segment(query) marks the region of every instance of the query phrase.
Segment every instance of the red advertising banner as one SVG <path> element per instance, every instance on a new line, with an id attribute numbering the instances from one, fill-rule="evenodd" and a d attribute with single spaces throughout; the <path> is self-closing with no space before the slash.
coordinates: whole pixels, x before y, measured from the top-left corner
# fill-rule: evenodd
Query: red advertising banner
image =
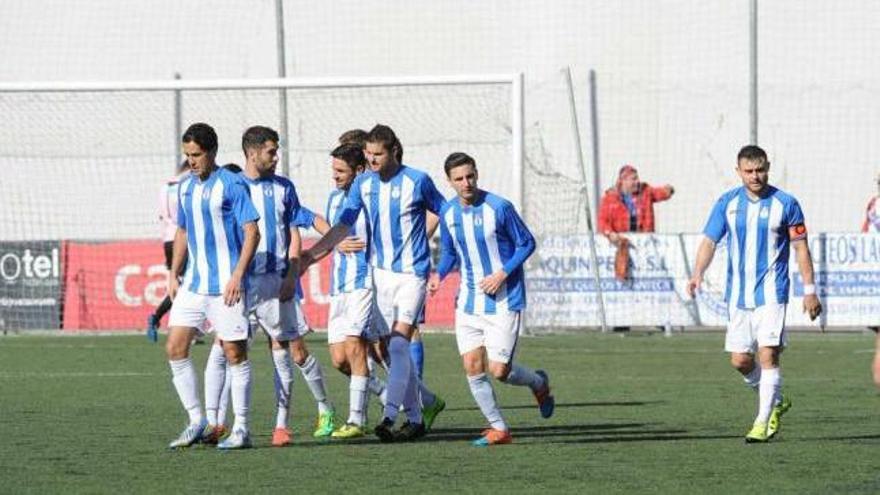
<path id="1" fill-rule="evenodd" d="M 151 314 L 166 295 L 166 270 L 161 241 L 131 241 L 100 243 L 91 243 L 68 241 L 65 246 L 63 329 L 67 331 L 84 330 L 132 330 L 145 328 L 147 315 Z M 308 322 L 316 328 L 325 328 L 327 323 L 330 256 L 311 267 L 301 279 L 304 294 L 303 309 Z M 426 311 L 427 327 L 452 327 L 454 318 L 454 299 L 458 283 L 457 274 L 452 274 L 434 297 L 429 297 Z"/>

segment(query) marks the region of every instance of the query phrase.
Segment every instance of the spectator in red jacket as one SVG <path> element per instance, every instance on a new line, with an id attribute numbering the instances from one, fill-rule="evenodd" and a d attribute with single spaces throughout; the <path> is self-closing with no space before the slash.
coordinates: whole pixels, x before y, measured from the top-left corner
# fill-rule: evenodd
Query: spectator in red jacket
<path id="1" fill-rule="evenodd" d="M 654 203 L 667 200 L 674 194 L 674 188 L 670 185 L 655 187 L 640 181 L 638 171 L 631 165 L 624 165 L 619 172 L 616 187 L 607 190 L 602 199 L 598 214 L 598 223 L 600 232 L 605 235 L 615 244 L 619 242 L 621 232 L 654 232 L 655 226 Z"/>

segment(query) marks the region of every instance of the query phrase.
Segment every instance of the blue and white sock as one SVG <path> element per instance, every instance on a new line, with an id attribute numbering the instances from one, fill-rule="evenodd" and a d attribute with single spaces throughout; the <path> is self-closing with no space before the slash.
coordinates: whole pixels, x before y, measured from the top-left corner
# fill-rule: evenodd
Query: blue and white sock
<path id="1" fill-rule="evenodd" d="M 411 341 L 409 349 L 411 358 L 415 368 L 417 377 L 421 380 L 423 376 L 424 362 L 424 347 L 421 340 L 417 340 L 415 341 Z"/>
<path id="2" fill-rule="evenodd" d="M 401 405 L 403 404 L 412 369 L 412 363 L 409 354 L 409 342 L 403 335 L 395 334 L 390 338 L 389 351 L 391 363 L 386 388 L 386 401 L 384 409 L 384 417 L 393 421 L 396 419 Z"/>
<path id="3" fill-rule="evenodd" d="M 510 372 L 505 382 L 505 383 L 516 386 L 528 386 L 532 391 L 536 391 L 545 385 L 542 377 L 529 368 L 520 365 L 512 362 Z"/>

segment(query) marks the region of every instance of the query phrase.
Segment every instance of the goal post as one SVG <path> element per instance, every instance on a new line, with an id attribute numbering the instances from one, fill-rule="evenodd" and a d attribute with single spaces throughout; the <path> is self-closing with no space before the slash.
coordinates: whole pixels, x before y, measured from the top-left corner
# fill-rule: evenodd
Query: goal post
<path id="1" fill-rule="evenodd" d="M 341 133 L 354 127 L 368 130 L 377 123 L 389 124 L 399 136 L 404 149 L 404 162 L 427 172 L 447 197 L 453 195 L 443 172 L 443 161 L 450 152 L 463 151 L 475 157 L 481 172 L 481 186 L 505 196 L 524 209 L 524 86 L 522 73 L 391 77 L 345 77 L 193 80 L 181 79 L 110 82 L 0 82 L 0 175 L 0 193 L 4 206 L 0 211 L 0 255 L 14 251 L 21 260 L 25 247 L 3 243 L 49 241 L 60 244 L 41 248 L 40 255 L 51 258 L 57 247 L 59 299 L 51 310 L 42 297 L 30 316 L 3 319 L 0 326 L 12 329 L 45 328 L 39 312 L 62 311 L 56 318 L 64 328 L 121 329 L 143 328 L 146 317 L 164 293 L 161 283 L 163 265 L 157 203 L 158 192 L 177 162 L 179 139 L 176 123 L 208 122 L 219 132 L 218 163 L 243 163 L 240 134 L 251 125 L 266 125 L 280 130 L 279 93 L 287 93 L 288 133 L 280 143 L 289 151 L 290 161 L 279 166 L 295 183 L 303 205 L 322 215 L 328 194 L 332 191 L 329 154 Z M 0 301 L 21 306 L 27 302 L 14 291 L 0 295 Z M 140 253 L 129 258 L 114 255 L 126 252 Z M 304 287 L 320 286 L 304 280 Z"/>

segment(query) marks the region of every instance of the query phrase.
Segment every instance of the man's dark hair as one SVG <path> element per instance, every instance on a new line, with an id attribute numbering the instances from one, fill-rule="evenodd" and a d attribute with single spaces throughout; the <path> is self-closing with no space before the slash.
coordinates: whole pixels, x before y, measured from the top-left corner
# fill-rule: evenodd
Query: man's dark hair
<path id="1" fill-rule="evenodd" d="M 451 172 L 454 168 L 465 165 L 472 164 L 476 170 L 476 164 L 474 159 L 466 153 L 460 152 L 454 152 L 445 159 L 444 167 L 447 177 L 450 177 Z"/>
<path id="2" fill-rule="evenodd" d="M 222 168 L 224 168 L 236 174 L 242 172 L 242 170 L 240 166 L 235 163 L 228 163 L 222 166 Z"/>
<path id="3" fill-rule="evenodd" d="M 245 131 L 242 136 L 242 148 L 245 154 L 247 154 L 247 150 L 255 148 L 260 149 L 267 141 L 271 141 L 279 145 L 279 136 L 277 132 L 269 127 L 261 126 L 252 126 Z"/>
<path id="4" fill-rule="evenodd" d="M 203 150 L 209 153 L 216 153 L 218 149 L 218 138 L 216 132 L 210 125 L 201 122 L 190 125 L 184 133 L 181 140 L 182 143 L 186 143 L 193 142 L 200 146 Z"/>
<path id="5" fill-rule="evenodd" d="M 361 146 L 354 143 L 349 143 L 347 144 L 343 144 L 334 149 L 330 154 L 334 158 L 344 161 L 353 170 L 357 170 L 358 167 L 366 167 L 367 161 Z"/>
<path id="6" fill-rule="evenodd" d="M 737 156 L 737 164 L 741 160 L 756 161 L 760 161 L 764 163 L 769 163 L 769 161 L 766 153 L 763 149 L 756 145 L 748 145 L 743 147 L 742 147 Z"/>
<path id="7" fill-rule="evenodd" d="M 339 136 L 338 141 L 340 145 L 351 144 L 355 144 L 363 148 L 367 140 L 368 136 L 368 132 L 362 129 L 356 128 L 358 129 L 352 129 L 345 132 Z"/>
<path id="8" fill-rule="evenodd" d="M 382 124 L 378 124 L 369 131 L 366 142 L 371 143 L 381 143 L 384 147 L 386 149 L 394 153 L 396 159 L 399 152 L 398 150 L 402 148 L 396 135 L 390 127 Z"/>

